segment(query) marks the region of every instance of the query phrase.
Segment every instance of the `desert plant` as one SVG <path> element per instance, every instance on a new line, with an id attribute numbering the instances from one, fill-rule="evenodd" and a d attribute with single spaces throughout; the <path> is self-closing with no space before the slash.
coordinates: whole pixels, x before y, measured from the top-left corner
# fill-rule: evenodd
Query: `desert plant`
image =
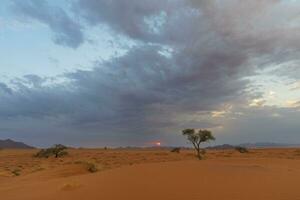
<path id="1" fill-rule="evenodd" d="M 194 129 L 186 129 L 182 131 L 182 134 L 185 136 L 187 136 L 187 139 L 191 142 L 193 146 L 196 151 L 198 159 L 201 160 L 203 155 L 205 154 L 205 150 L 200 147 L 201 143 L 208 142 L 212 140 L 215 140 L 215 138 L 212 134 L 211 131 L 207 130 L 203 130 L 201 129 L 196 132 L 196 130 Z"/>
<path id="2" fill-rule="evenodd" d="M 53 145 L 55 146 L 51 148 L 53 153 L 55 157 L 56 158 L 61 157 L 65 155 L 67 155 L 67 150 L 66 152 L 67 147 L 63 145 L 59 144 L 55 145 Z"/>
<path id="3" fill-rule="evenodd" d="M 66 152 L 67 147 L 63 145 L 59 144 L 57 144 L 50 148 L 45 149 L 41 149 L 38 153 L 35 154 L 35 157 L 44 158 L 48 158 L 52 156 L 54 156 L 56 158 L 64 156 L 68 154 L 67 150 Z"/>
<path id="4" fill-rule="evenodd" d="M 294 151 L 297 156 L 299 155 L 300 157 L 300 149 L 297 149 Z"/>
<path id="5" fill-rule="evenodd" d="M 93 163 L 87 162 L 89 163 L 86 163 L 87 170 L 91 173 L 94 173 L 98 171 L 98 170 L 97 166 Z"/>
<path id="6" fill-rule="evenodd" d="M 34 157 L 43 158 L 47 158 L 51 156 L 52 154 L 49 149 L 42 149 L 34 155 Z"/>
<path id="7" fill-rule="evenodd" d="M 237 146 L 236 148 L 235 146 L 235 150 L 236 150 L 240 153 L 248 153 L 249 152 L 247 148 L 241 146 Z"/>
<path id="8" fill-rule="evenodd" d="M 180 151 L 181 149 L 177 147 L 178 148 L 174 148 L 170 151 L 173 153 L 180 153 Z"/>
<path id="9" fill-rule="evenodd" d="M 90 173 L 94 173 L 98 171 L 98 169 L 96 165 L 97 164 L 95 164 L 91 162 L 85 161 L 79 161 L 81 160 L 73 162 L 76 164 L 80 164 L 85 166 L 86 170 L 90 172 Z"/>
<path id="10" fill-rule="evenodd" d="M 12 171 L 10 172 L 16 176 L 20 176 L 21 174 L 21 170 L 19 169 L 15 169 Z"/>

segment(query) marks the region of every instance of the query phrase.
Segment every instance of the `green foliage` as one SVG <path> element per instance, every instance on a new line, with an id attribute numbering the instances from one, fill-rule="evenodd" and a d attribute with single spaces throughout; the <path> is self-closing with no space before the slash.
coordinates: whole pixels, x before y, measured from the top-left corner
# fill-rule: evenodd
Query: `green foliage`
<path id="1" fill-rule="evenodd" d="M 239 146 L 238 146 L 234 148 L 236 149 L 234 150 L 236 150 L 241 153 L 248 153 L 249 152 L 247 148 Z"/>
<path id="2" fill-rule="evenodd" d="M 197 157 L 200 159 L 202 159 L 202 155 L 203 155 L 206 153 L 205 150 L 200 147 L 201 144 L 205 142 L 209 142 L 210 141 L 215 140 L 215 138 L 209 130 L 201 129 L 197 131 L 194 129 L 186 129 L 182 131 L 182 134 L 187 137 L 187 138 L 192 144 L 197 153 Z"/>
<path id="3" fill-rule="evenodd" d="M 62 157 L 68 154 L 67 150 L 66 152 L 67 147 L 63 145 L 59 144 L 57 144 L 50 148 L 45 149 L 41 149 L 35 156 L 35 157 L 42 158 L 48 158 L 52 156 L 56 157 L 54 158 Z"/>

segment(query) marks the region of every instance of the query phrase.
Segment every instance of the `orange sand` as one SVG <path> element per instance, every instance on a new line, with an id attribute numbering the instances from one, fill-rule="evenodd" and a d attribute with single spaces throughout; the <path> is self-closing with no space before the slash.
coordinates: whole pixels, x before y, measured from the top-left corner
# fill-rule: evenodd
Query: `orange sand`
<path id="1" fill-rule="evenodd" d="M 220 151 L 209 151 L 205 160 L 199 161 L 194 157 L 192 151 L 185 151 L 179 154 L 161 150 L 152 151 L 148 150 L 70 150 L 70 156 L 58 159 L 39 159 L 31 157 L 34 151 L 24 151 L 4 150 L 0 151 L 0 198 L 4 200 L 72 200 L 94 199 L 117 200 L 146 200 L 150 199 L 167 200 L 198 200 L 203 199 L 212 200 L 300 200 L 300 191 L 299 187 L 300 177 L 300 150 L 294 149 L 267 149 L 265 150 L 253 150 L 248 154 L 240 154 L 232 150 Z M 96 173 L 89 173 L 85 167 L 84 162 L 94 163 L 100 170 Z M 19 177 L 11 172 L 18 167 Z"/>

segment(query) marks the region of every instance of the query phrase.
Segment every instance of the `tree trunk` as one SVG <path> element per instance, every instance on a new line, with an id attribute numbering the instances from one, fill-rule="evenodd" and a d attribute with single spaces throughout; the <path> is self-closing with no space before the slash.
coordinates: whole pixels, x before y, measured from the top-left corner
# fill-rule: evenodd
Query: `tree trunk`
<path id="1" fill-rule="evenodd" d="M 195 149 L 197 150 L 197 156 L 199 160 L 202 160 L 201 152 L 200 148 Z"/>

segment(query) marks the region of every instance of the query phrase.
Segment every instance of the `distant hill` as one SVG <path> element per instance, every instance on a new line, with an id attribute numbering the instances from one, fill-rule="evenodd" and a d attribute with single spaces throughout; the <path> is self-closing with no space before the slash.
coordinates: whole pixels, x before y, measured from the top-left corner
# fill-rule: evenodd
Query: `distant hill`
<path id="1" fill-rule="evenodd" d="M 262 142 L 264 143 L 245 143 L 237 145 L 223 144 L 224 145 L 210 146 L 205 149 L 213 149 L 218 150 L 218 149 L 222 150 L 227 149 L 233 149 L 238 146 L 244 147 L 247 148 L 279 148 L 300 147 L 300 145 L 299 144 L 295 144 L 273 143 Z"/>
<path id="2" fill-rule="evenodd" d="M 21 142 L 18 142 L 8 139 L 4 140 L 0 140 L 0 149 L 33 149 L 34 147 L 27 145 Z"/>
<path id="3" fill-rule="evenodd" d="M 144 147 L 132 146 L 128 146 L 126 147 L 120 147 L 114 148 L 112 149 L 125 150 L 171 150 L 175 148 L 179 148 L 183 150 L 193 149 L 191 147 L 187 147 L 173 146 L 154 146 Z"/>
<path id="4" fill-rule="evenodd" d="M 210 146 L 205 149 L 211 149 L 218 150 L 221 149 L 219 150 L 230 149 L 234 149 L 235 147 L 235 146 L 227 144 L 222 144 L 224 145 Z"/>
<path id="5" fill-rule="evenodd" d="M 300 147 L 300 144 L 292 144 L 276 143 L 272 143 L 264 142 L 262 143 L 246 143 L 238 145 L 240 146 L 248 148 L 281 148 L 296 147 Z"/>

